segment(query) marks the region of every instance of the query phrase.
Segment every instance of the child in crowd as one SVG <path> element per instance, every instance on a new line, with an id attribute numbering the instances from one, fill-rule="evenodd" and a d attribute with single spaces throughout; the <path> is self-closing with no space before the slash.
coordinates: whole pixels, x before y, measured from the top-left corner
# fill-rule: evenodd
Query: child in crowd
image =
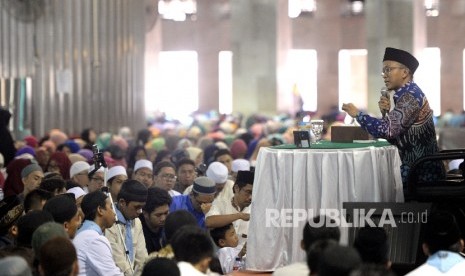
<path id="1" fill-rule="evenodd" d="M 225 274 L 232 273 L 234 264 L 237 256 L 242 260 L 246 253 L 246 244 L 241 248 L 237 248 L 239 240 L 234 227 L 232 223 L 231 223 L 222 227 L 212 229 L 210 232 L 212 238 L 216 245 L 220 248 L 217 253 L 224 275 Z"/>

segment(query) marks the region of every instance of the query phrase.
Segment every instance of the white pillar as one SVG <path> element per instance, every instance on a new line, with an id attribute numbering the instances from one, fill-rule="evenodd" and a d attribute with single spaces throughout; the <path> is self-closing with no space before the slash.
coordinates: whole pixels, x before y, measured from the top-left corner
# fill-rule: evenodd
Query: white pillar
<path id="1" fill-rule="evenodd" d="M 379 111 L 377 103 L 380 96 L 380 89 L 384 84 L 381 76 L 382 62 L 385 48 L 390 47 L 399 48 L 407 51 L 418 57 L 420 53 L 426 46 L 427 33 L 426 30 L 426 18 L 423 5 L 423 1 L 415 0 L 392 0 L 388 1 L 370 0 L 366 0 L 366 20 L 368 60 L 368 111 L 378 115 Z"/>

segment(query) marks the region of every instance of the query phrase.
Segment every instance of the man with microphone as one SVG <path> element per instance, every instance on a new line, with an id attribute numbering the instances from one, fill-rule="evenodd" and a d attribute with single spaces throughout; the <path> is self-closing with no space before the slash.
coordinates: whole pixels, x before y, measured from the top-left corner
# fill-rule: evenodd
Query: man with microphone
<path id="1" fill-rule="evenodd" d="M 343 104 L 342 109 L 352 117 L 356 119 L 360 126 L 376 138 L 385 138 L 392 144 L 397 146 L 402 161 L 401 170 L 402 179 L 405 189 L 410 168 L 421 157 L 437 153 L 438 148 L 433 118 L 433 112 L 424 93 L 413 80 L 413 75 L 419 64 L 418 60 L 411 54 L 403 50 L 387 47 L 384 53 L 382 75 L 387 91 L 393 91 L 394 107 L 391 111 L 389 93 L 381 91 L 382 95 L 378 104 L 383 115 L 382 119 L 375 118 L 359 110 L 353 103 Z M 418 172 L 420 181 L 432 181 L 443 178 L 445 174 L 445 170 L 440 160 L 439 161 L 425 162 Z"/>

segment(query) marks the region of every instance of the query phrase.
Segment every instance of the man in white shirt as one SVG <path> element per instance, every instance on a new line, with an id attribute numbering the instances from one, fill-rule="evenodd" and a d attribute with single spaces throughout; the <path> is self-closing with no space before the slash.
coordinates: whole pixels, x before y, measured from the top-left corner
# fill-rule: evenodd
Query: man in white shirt
<path id="1" fill-rule="evenodd" d="M 444 212 L 440 212 L 429 216 L 426 227 L 424 241 L 422 245 L 423 252 L 428 256 L 427 261 L 416 269 L 406 275 L 409 276 L 417 276 L 429 275 L 427 276 L 443 275 L 456 276 L 465 274 L 465 258 L 459 253 L 463 251 L 464 247 L 464 242 L 461 238 L 461 234 L 454 216 L 452 214 Z"/>
<path id="2" fill-rule="evenodd" d="M 233 223 L 235 229 L 240 241 L 239 246 L 243 246 L 246 240 L 248 231 L 248 222 L 250 218 L 250 207 L 252 196 L 254 173 L 250 171 L 239 171 L 237 177 L 236 181 L 233 187 L 234 195 L 231 199 L 217 200 L 214 201 L 210 210 L 206 215 L 205 225 L 209 228 L 215 228 L 224 226 L 228 224 Z"/>
<path id="3" fill-rule="evenodd" d="M 113 225 L 115 221 L 115 214 L 112 207 L 110 199 L 101 191 L 95 191 L 84 196 L 81 206 L 85 216 L 85 221 L 72 242 L 76 248 L 79 266 L 79 275 L 83 275 L 92 276 L 97 275 L 101 276 L 124 275 L 118 267 L 113 260 L 111 247 L 109 241 L 103 234 L 105 230 Z"/>
<path id="4" fill-rule="evenodd" d="M 90 166 L 87 162 L 83 161 L 78 161 L 74 163 L 73 163 L 71 167 L 70 168 L 70 179 L 78 184 L 83 190 L 87 192 L 88 190 L 88 185 L 90 180 L 88 174 L 90 167 Z"/>

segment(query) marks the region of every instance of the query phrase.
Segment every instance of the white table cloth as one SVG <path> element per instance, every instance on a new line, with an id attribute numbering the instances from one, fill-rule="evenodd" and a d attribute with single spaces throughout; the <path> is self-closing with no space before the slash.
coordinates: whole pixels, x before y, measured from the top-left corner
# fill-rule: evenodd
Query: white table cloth
<path id="1" fill-rule="evenodd" d="M 262 148 L 259 153 L 256 164 L 247 249 L 247 270 L 269 271 L 294 262 L 305 260 L 305 252 L 299 247 L 302 236 L 304 220 L 294 227 L 278 227 L 270 224 L 270 217 L 267 213 L 283 210 L 306 210 L 309 215 L 312 211 L 317 212 L 321 209 L 335 209 L 342 210 L 342 202 L 404 202 L 400 169 L 401 162 L 396 146 L 385 146 L 381 147 L 367 146 L 360 148 L 338 149 L 288 149 Z M 283 220 L 289 224 L 289 218 Z"/>

